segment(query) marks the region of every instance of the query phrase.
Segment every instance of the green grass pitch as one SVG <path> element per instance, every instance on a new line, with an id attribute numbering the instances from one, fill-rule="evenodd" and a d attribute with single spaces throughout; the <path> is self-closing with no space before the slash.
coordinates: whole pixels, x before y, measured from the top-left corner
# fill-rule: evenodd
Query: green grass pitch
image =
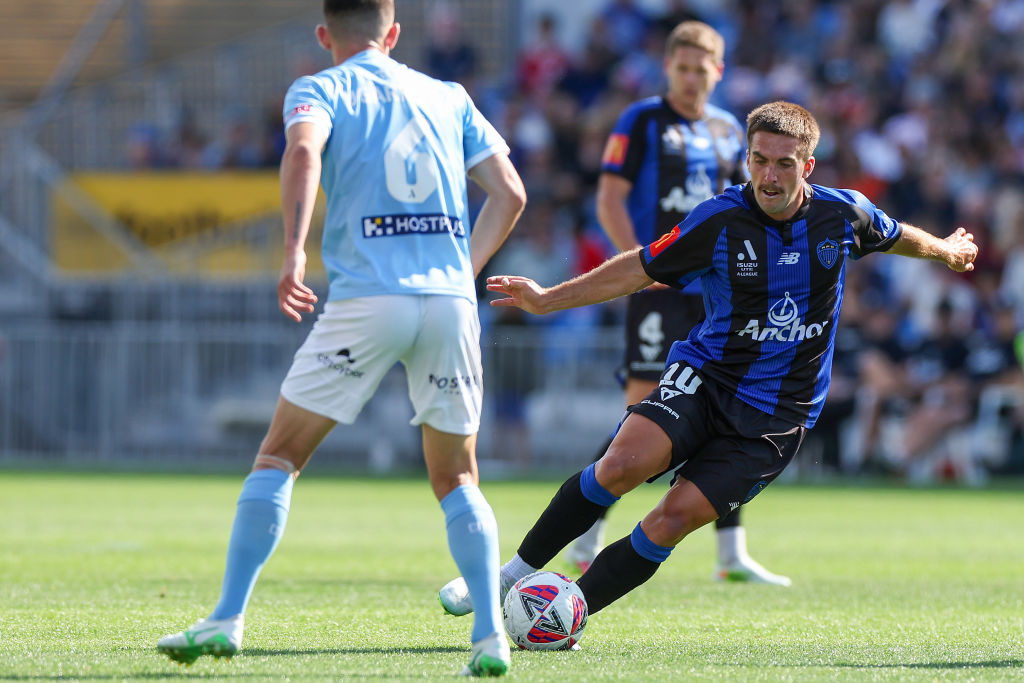
<path id="1" fill-rule="evenodd" d="M 435 592 L 456 570 L 447 552 L 442 515 L 424 478 L 379 480 L 307 474 L 297 483 L 286 537 L 265 569 L 249 609 L 244 649 L 230 663 L 205 657 L 186 669 L 158 656 L 155 641 L 207 614 L 217 599 L 227 538 L 242 477 L 0 471 L 0 680 L 127 680 L 201 677 L 238 680 L 443 679 L 457 673 L 467 660 L 470 620 L 443 616 Z M 974 490 L 775 485 L 748 506 L 746 520 L 752 553 L 768 567 L 794 578 L 792 589 L 712 583 L 713 531 L 702 529 L 684 542 L 652 581 L 591 619 L 579 652 L 513 652 L 511 678 L 524 681 L 677 680 L 739 681 L 758 680 L 1024 680 L 1024 505 L 1020 489 Z M 560 482 L 484 482 L 500 525 L 505 560 Z M 629 495 L 610 515 L 612 538 L 624 536 L 666 489 L 657 483 Z"/>

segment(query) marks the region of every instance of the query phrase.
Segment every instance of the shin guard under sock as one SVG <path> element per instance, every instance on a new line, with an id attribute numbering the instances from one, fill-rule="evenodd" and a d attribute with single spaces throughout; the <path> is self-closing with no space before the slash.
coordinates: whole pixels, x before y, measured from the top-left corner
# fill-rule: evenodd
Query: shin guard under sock
<path id="1" fill-rule="evenodd" d="M 272 554 L 283 534 L 288 515 L 294 479 L 290 474 L 276 469 L 264 469 L 250 473 L 244 483 L 239 499 L 229 544 L 220 600 L 211 615 L 210 619 L 224 619 L 244 613 L 261 569 Z"/>
<path id="2" fill-rule="evenodd" d="M 568 479 L 556 493 L 538 520 L 527 534 L 519 548 L 518 555 L 529 565 L 542 568 L 549 562 L 567 545 L 590 528 L 616 498 L 597 483 L 593 473 L 594 464 L 586 469 Z"/>
<path id="3" fill-rule="evenodd" d="M 638 524 L 631 535 L 623 538 L 605 548 L 597 557 L 587 571 L 577 582 L 586 599 L 589 613 L 594 614 L 651 578 L 671 552 L 671 547 L 658 546 L 649 540 Z"/>

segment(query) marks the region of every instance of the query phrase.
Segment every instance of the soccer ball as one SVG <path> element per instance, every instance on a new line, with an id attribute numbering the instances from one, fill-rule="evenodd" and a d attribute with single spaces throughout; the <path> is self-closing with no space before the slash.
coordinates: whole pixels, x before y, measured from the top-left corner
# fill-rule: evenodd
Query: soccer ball
<path id="1" fill-rule="evenodd" d="M 518 647 L 528 650 L 548 650 L 569 649 L 580 640 L 587 621 L 588 609 L 582 592 L 574 581 L 561 574 L 548 571 L 541 571 L 529 575 L 516 582 L 506 595 L 503 606 L 503 621 L 510 638 Z"/>

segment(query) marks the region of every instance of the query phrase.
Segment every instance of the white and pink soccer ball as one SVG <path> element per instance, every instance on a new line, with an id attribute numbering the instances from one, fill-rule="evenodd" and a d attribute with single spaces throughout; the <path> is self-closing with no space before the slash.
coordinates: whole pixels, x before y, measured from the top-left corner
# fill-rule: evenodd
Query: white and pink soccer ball
<path id="1" fill-rule="evenodd" d="M 582 592 L 574 581 L 561 574 L 548 571 L 541 571 L 529 575 L 516 582 L 506 595 L 503 606 L 503 622 L 509 637 L 518 647 L 528 650 L 548 650 L 569 649 L 579 641 L 586 625 L 588 614 L 588 609 Z"/>

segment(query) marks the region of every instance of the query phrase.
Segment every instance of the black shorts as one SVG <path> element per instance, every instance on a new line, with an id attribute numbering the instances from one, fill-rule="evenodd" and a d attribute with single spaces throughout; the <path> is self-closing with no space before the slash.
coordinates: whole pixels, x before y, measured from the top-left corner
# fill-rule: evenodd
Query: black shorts
<path id="1" fill-rule="evenodd" d="M 675 289 L 642 290 L 628 297 L 626 323 L 626 349 L 624 365 L 626 377 L 656 382 L 663 372 L 670 347 L 674 341 L 686 338 L 693 327 L 703 320 L 705 312 L 702 296 L 685 294 Z"/>
<path id="2" fill-rule="evenodd" d="M 807 430 L 758 410 L 712 384 L 705 382 L 695 370 L 684 363 L 674 363 L 666 369 L 658 387 L 640 403 L 631 406 L 626 410 L 650 418 L 668 435 L 672 443 L 672 459 L 668 470 L 694 483 L 715 508 L 721 518 L 750 500 L 780 474 L 797 452 Z"/>

